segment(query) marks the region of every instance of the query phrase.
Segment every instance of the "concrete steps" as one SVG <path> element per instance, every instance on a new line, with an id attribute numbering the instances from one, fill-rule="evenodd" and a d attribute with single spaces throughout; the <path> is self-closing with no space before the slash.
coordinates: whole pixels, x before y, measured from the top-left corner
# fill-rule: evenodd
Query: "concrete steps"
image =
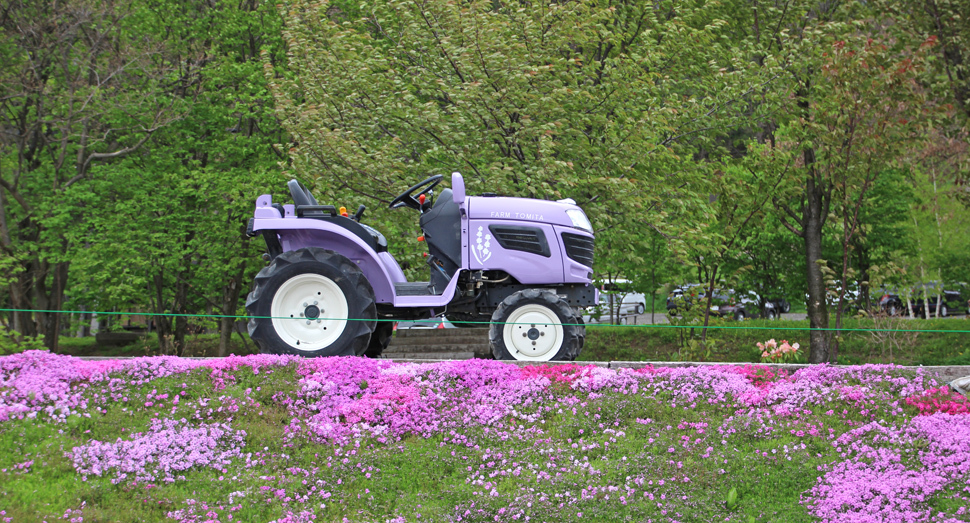
<path id="1" fill-rule="evenodd" d="M 488 333 L 488 328 L 454 328 L 452 329 L 403 329 L 396 332 L 389 345 L 383 352 L 383 357 L 388 359 L 449 360 L 461 360 L 477 358 L 491 358 L 491 352 L 489 348 Z"/>

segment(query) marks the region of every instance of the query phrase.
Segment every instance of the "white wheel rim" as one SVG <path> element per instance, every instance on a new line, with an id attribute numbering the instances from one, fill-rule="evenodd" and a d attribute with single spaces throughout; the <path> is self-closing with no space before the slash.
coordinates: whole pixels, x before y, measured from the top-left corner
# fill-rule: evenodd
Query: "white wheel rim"
<path id="1" fill-rule="evenodd" d="M 298 351 L 315 351 L 329 346 L 340 337 L 346 327 L 349 308 L 343 292 L 334 281 L 322 275 L 309 273 L 296 276 L 283 283 L 274 296 L 271 307 L 272 323 L 277 334 L 283 342 Z"/>
<path id="2" fill-rule="evenodd" d="M 503 340 L 512 357 L 518 360 L 535 361 L 550 361 L 559 351 L 564 339 L 563 328 L 557 315 L 550 308 L 537 304 L 527 304 L 517 309 L 511 314 L 503 328 Z"/>

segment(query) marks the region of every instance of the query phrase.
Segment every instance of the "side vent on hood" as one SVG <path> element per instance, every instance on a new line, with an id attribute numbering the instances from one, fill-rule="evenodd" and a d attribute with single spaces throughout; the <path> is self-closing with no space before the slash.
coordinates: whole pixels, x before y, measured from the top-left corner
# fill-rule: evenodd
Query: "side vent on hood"
<path id="1" fill-rule="evenodd" d="M 544 232 L 539 228 L 535 227 L 490 225 L 489 230 L 501 247 L 507 250 L 513 250 L 522 251 L 547 257 L 552 256 Z"/>
<path id="2" fill-rule="evenodd" d="M 594 259 L 594 240 L 592 237 L 564 232 L 561 235 L 567 256 L 573 260 L 580 263 L 585 266 L 592 267 Z"/>

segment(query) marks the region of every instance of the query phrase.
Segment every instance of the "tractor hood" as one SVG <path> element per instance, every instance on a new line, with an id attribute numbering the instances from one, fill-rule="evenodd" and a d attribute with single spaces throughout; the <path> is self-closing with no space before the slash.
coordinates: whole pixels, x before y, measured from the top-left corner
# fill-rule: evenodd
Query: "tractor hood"
<path id="1" fill-rule="evenodd" d="M 505 220 L 524 221 L 579 228 L 591 233 L 589 222 L 581 208 L 570 201 L 552 201 L 511 197 L 472 196 L 467 198 L 466 203 L 469 218 L 474 219 Z"/>

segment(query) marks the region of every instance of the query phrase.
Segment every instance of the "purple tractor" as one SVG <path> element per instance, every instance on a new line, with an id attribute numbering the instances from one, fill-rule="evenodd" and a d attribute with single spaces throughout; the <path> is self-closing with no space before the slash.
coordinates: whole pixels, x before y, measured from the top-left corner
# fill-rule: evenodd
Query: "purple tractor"
<path id="1" fill-rule="evenodd" d="M 353 215 L 343 216 L 334 206 L 320 205 L 296 179 L 287 183 L 295 204 L 280 205 L 264 194 L 257 199 L 254 216 L 249 223 L 249 234 L 264 237 L 269 264 L 258 273 L 246 304 L 250 335 L 264 353 L 316 356 L 351 355 L 378 357 L 388 344 L 393 333 L 393 322 L 420 320 L 443 314 L 462 327 L 490 323 L 490 347 L 496 359 L 534 361 L 575 360 L 584 344 L 585 330 L 579 310 L 597 303 L 597 289 L 591 285 L 594 243 L 590 220 L 572 200 L 551 201 L 483 195 L 467 197 L 461 174 L 452 174 L 452 189 L 444 189 L 436 200 L 432 192 L 444 176 L 432 176 L 406 190 L 391 202 L 390 208 L 409 207 L 421 212 L 419 223 L 429 250 L 430 282 L 408 282 L 380 232 L 360 222 L 365 208 L 362 204 Z"/>

